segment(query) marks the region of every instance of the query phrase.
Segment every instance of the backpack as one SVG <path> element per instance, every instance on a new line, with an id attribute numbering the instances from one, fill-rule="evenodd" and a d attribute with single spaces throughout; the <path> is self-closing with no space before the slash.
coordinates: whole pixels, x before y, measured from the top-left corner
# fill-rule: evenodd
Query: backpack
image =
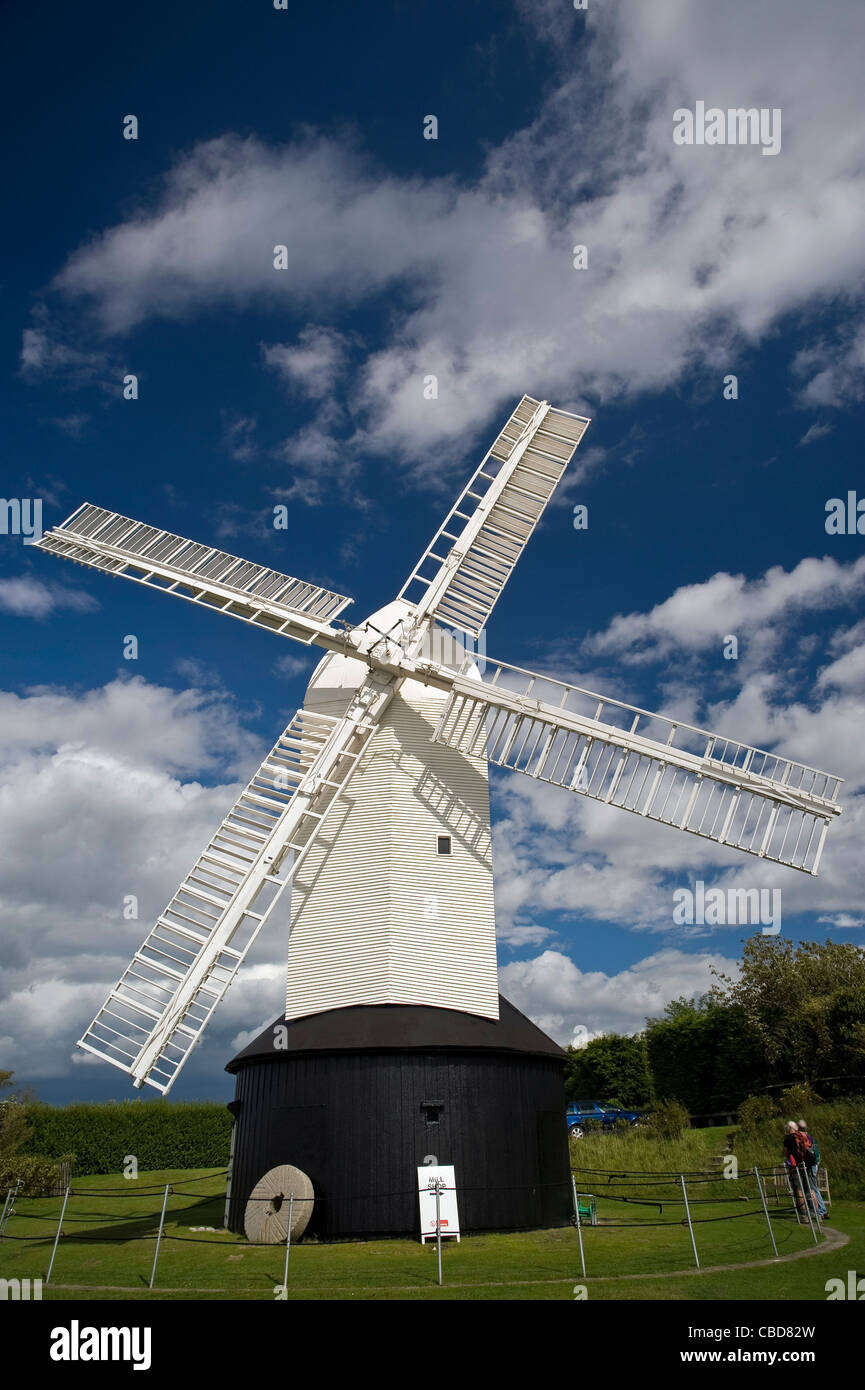
<path id="1" fill-rule="evenodd" d="M 794 1166 L 808 1165 L 808 1152 L 805 1134 L 801 1131 L 797 1131 L 789 1137 L 793 1138 L 792 1155 Z"/>
<path id="2" fill-rule="evenodd" d="M 814 1167 L 818 1164 L 820 1156 L 820 1152 L 818 1147 L 810 1134 L 803 1131 L 799 1131 L 800 1138 L 804 1143 L 803 1161 L 807 1167 Z"/>

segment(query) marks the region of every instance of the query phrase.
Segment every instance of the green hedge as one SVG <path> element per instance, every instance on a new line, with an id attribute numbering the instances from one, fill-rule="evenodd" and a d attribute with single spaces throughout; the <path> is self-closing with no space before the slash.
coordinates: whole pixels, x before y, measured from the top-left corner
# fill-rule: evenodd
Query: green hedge
<path id="1" fill-rule="evenodd" d="M 134 1155 L 142 1172 L 170 1169 L 227 1167 L 232 1119 L 226 1107 L 217 1103 L 176 1103 L 133 1100 L 100 1104 L 80 1104 L 59 1108 L 36 1103 L 26 1106 L 31 1133 L 25 1148 L 27 1153 L 52 1158 L 74 1155 L 77 1174 L 122 1174 L 125 1156 Z"/>

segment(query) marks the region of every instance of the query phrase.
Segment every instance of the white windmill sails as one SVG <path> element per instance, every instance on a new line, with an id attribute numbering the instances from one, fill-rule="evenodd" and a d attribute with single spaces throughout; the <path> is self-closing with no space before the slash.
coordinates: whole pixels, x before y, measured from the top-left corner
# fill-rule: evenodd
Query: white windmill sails
<path id="1" fill-rule="evenodd" d="M 478 794 L 478 769 L 498 765 L 762 858 L 816 875 L 828 825 L 837 814 L 841 779 L 799 763 L 504 663 L 487 663 L 484 679 L 472 664 L 437 660 L 433 634 L 445 627 L 478 636 L 590 421 L 526 396 L 519 403 L 399 595 L 385 610 L 353 628 L 333 625 L 349 598 L 86 503 L 41 539 L 42 550 L 160 589 L 332 653 L 319 669 L 340 688 L 336 704 L 314 677 L 306 700 L 197 860 L 78 1044 L 162 1093 L 167 1092 L 288 884 L 302 889 L 306 869 L 323 885 L 308 927 L 299 905 L 289 948 L 288 1016 L 353 1002 L 427 1002 L 498 1017 L 489 855 L 460 827 L 466 815 L 488 831 L 485 771 Z M 401 816 L 460 835 L 467 877 L 453 876 L 451 918 L 441 924 L 442 969 L 419 964 L 420 938 L 398 920 L 410 910 L 393 889 L 389 953 L 380 951 L 374 931 L 340 935 L 333 912 L 333 941 L 320 903 L 336 890 L 326 876 L 355 832 L 374 847 L 383 830 L 363 812 L 383 807 L 393 818 Z M 407 716 L 415 719 L 399 792 L 368 776 L 371 750 L 379 748 L 379 766 L 393 757 L 385 742 Z M 419 842 L 402 831 L 401 878 Z"/>

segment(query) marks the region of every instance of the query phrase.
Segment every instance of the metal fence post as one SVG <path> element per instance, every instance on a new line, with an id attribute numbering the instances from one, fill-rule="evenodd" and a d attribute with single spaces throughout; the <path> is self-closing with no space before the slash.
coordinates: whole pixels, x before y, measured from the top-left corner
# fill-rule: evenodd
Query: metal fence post
<path id="1" fill-rule="evenodd" d="M 817 1234 L 814 1228 L 814 1223 L 812 1218 L 810 1205 L 807 1199 L 801 1173 L 801 1168 L 797 1165 L 795 1172 L 799 1180 L 799 1185 L 803 1200 L 808 1221 L 815 1244 L 819 1244 Z"/>
<path id="2" fill-rule="evenodd" d="M 236 1121 L 233 1122 L 231 1132 L 226 1187 L 224 1211 L 224 1226 L 227 1230 L 229 1224 L 232 1176 L 234 1157 L 236 1133 Z"/>
<path id="3" fill-rule="evenodd" d="M 67 1187 L 65 1193 L 56 1235 L 49 1265 L 45 1281 L 46 1286 L 49 1283 L 60 1237 L 62 1229 L 62 1224 L 64 1217 L 70 1191 L 69 1185 Z"/>
<path id="4" fill-rule="evenodd" d="M 0 1240 L 3 1237 L 8 1219 L 14 1214 L 14 1194 L 18 1189 L 9 1187 L 3 1208 L 2 1215 L 0 1215 Z"/>
<path id="5" fill-rule="evenodd" d="M 822 1233 L 822 1226 L 818 1202 L 815 1196 L 815 1186 L 812 1180 L 811 1174 L 806 1167 L 804 1180 L 808 1196 L 811 1202 L 811 1206 L 818 1233 Z"/>
<path id="6" fill-rule="evenodd" d="M 694 1256 L 697 1268 L 700 1269 L 700 1263 L 696 1245 L 694 1233 L 687 1196 L 685 1180 L 684 1175 L 680 1175 L 680 1179 L 682 1188 L 685 1208 Z"/>
<path id="7" fill-rule="evenodd" d="M 790 1189 L 794 1212 L 798 1219 L 799 1211 L 796 1198 L 794 1176 L 795 1170 L 787 1165 L 786 1172 Z"/>
<path id="8" fill-rule="evenodd" d="M 149 1285 L 149 1288 L 153 1288 L 164 1225 L 167 1202 L 170 1189 L 170 1185 L 166 1183 L 161 1213 L 159 1229 Z"/>
<path id="9" fill-rule="evenodd" d="M 576 1188 L 575 1178 L 572 1172 L 571 1181 L 579 1244 L 582 1276 L 586 1278 L 586 1272 L 583 1243 L 581 1221 L 579 1207 L 579 1200 Z"/>
<path id="10" fill-rule="evenodd" d="M 771 1224 L 768 1208 L 761 1180 L 758 1166 L 756 1164 L 753 1169 L 756 1179 L 759 1193 L 766 1218 L 773 1250 L 776 1257 L 778 1256 L 778 1252 L 773 1230 Z"/>
<path id="11" fill-rule="evenodd" d="M 437 1254 L 437 1279 L 440 1287 L 442 1284 L 441 1236 L 440 1203 L 440 1195 L 442 1184 L 440 1180 L 436 1178 L 435 1189 L 436 1212 Z"/>
<path id="12" fill-rule="evenodd" d="M 285 1289 L 287 1299 L 287 1280 L 290 1255 L 292 1226 L 293 1220 L 293 1203 L 294 1199 L 293 1194 L 289 1194 L 289 1208 L 285 1260 L 283 1285 Z"/>

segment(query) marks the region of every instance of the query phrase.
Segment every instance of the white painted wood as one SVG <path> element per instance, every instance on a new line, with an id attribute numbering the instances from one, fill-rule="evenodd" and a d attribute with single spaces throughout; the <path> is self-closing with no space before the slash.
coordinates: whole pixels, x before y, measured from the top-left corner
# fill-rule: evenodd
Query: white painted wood
<path id="1" fill-rule="evenodd" d="M 427 1004 L 498 1018 L 498 1005 L 489 800 L 486 761 L 435 744 L 430 740 L 447 696 L 416 681 L 406 681 L 389 705 L 332 817 L 338 831 L 317 841 L 294 881 L 288 962 L 287 1017 L 297 1017 L 351 1004 Z M 314 674 L 305 698 L 305 707 L 333 715 L 340 711 L 365 669 L 363 663 L 329 655 Z M 436 836 L 443 832 L 453 837 L 450 857 L 436 854 Z"/>
<path id="2" fill-rule="evenodd" d="M 584 417 L 551 408 L 548 403 L 524 395 L 402 589 L 399 597 L 414 602 L 419 616 L 434 615 L 443 626 L 451 626 L 477 638 L 546 507 L 590 421 Z"/>
<path id="3" fill-rule="evenodd" d="M 488 681 L 458 673 L 434 735 L 435 741 L 501 766 L 714 841 L 811 874 L 817 873 L 827 823 L 841 812 L 836 800 L 842 780 L 819 770 L 590 692 L 502 663 L 494 663 Z M 553 693 L 556 705 L 539 697 Z M 641 721 L 653 736 L 637 731 Z M 580 705 L 594 709 L 592 714 L 581 713 Z"/>

